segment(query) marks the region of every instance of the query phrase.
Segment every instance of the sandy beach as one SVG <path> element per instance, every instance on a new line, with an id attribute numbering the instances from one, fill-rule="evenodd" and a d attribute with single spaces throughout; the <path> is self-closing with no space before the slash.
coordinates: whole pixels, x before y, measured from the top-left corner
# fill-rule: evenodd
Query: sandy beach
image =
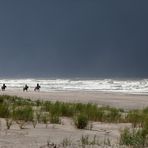
<path id="1" fill-rule="evenodd" d="M 6 130 L 5 120 L 0 118 L 0 147 L 10 148 L 46 148 L 49 141 L 53 142 L 60 145 L 61 148 L 63 143 L 64 139 L 68 139 L 71 144 L 72 145 L 67 147 L 78 147 L 74 145 L 81 139 L 82 135 L 92 137 L 96 136 L 100 139 L 108 138 L 110 139 L 112 143 L 118 143 L 120 135 L 120 131 L 126 127 L 131 127 L 131 124 L 125 123 L 116 124 L 112 123 L 113 124 L 106 123 L 92 122 L 92 130 L 77 130 L 73 124 L 72 119 L 64 117 L 62 117 L 61 120 L 62 121 L 60 125 L 56 124 L 49 124 L 46 129 L 45 124 L 38 124 L 34 129 L 31 123 L 26 125 L 24 130 L 23 128 L 21 131 L 16 123 L 13 124 L 10 130 Z M 87 102 L 99 104 L 97 106 L 107 105 L 119 108 L 130 109 L 143 108 L 148 106 L 148 96 L 144 95 L 136 95 L 130 94 L 102 92 L 80 91 L 66 91 L 44 92 L 35 92 L 31 91 L 25 92 L 15 90 L 11 91 L 6 90 L 5 92 L 0 91 L 0 95 L 4 95 L 19 96 L 25 98 L 29 98 L 33 100 L 38 100 L 36 99 L 54 101 L 74 102 L 89 103 Z M 95 147 L 101 147 L 100 145 Z"/>
<path id="2" fill-rule="evenodd" d="M 130 109 L 134 109 L 147 107 L 148 105 L 148 96 L 146 95 L 135 94 L 119 93 L 107 92 L 89 91 L 59 91 L 45 92 L 39 91 L 41 92 L 36 92 L 32 91 L 24 92 L 20 90 L 15 90 L 11 91 L 8 90 L 4 91 L 0 91 L 0 95 L 6 95 L 17 96 L 25 98 L 29 98 L 33 100 L 37 100 L 38 99 L 43 100 L 54 101 L 73 102 L 90 103 L 94 103 L 100 105 L 107 105 L 119 108 Z"/>

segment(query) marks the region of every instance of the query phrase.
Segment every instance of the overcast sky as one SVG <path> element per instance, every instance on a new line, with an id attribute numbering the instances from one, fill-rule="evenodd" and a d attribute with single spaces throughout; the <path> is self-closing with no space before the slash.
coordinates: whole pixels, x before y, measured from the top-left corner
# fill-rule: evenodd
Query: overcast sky
<path id="1" fill-rule="evenodd" d="M 0 0 L 0 77 L 107 77 L 148 77 L 148 0 L 76 0 Z"/>

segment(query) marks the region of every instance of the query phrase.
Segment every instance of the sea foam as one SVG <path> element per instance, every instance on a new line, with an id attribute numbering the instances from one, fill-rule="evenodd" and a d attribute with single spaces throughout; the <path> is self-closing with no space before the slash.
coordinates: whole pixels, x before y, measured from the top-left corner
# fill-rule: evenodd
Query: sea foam
<path id="1" fill-rule="evenodd" d="M 17 90 L 22 90 L 23 87 L 26 83 L 29 87 L 29 90 L 32 91 L 38 82 L 41 86 L 41 91 L 47 91 L 45 92 L 54 91 L 69 91 L 67 90 L 74 91 L 80 90 L 87 91 L 98 91 L 117 92 L 127 93 L 142 94 L 148 94 L 148 79 L 134 80 L 125 80 L 107 79 L 84 80 L 78 79 L 0 79 L 0 84 L 1 86 L 4 82 L 7 86 L 7 90 L 14 90 L 19 89 Z"/>

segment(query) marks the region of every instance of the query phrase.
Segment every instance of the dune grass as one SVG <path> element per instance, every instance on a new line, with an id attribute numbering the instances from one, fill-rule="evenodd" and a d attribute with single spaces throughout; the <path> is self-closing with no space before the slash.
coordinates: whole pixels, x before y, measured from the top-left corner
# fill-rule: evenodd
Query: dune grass
<path id="1" fill-rule="evenodd" d="M 91 103 L 86 104 L 78 103 L 70 103 L 58 102 L 42 101 L 36 100 L 38 101 L 33 101 L 29 99 L 24 99 L 19 97 L 13 96 L 0 96 L 0 117 L 3 118 L 11 118 L 17 121 L 20 120 L 24 120 L 25 122 L 32 121 L 33 121 L 35 117 L 34 117 L 36 114 L 36 121 L 37 119 L 39 123 L 46 119 L 45 118 L 43 114 L 48 114 L 46 118 L 52 123 L 60 123 L 59 118 L 64 116 L 67 117 L 72 117 L 70 118 L 76 117 L 80 115 L 84 115 L 87 119 L 89 121 L 97 121 L 111 123 L 117 123 L 123 120 L 121 115 L 123 111 L 123 110 L 118 109 L 106 106 L 107 107 L 99 107 L 95 104 L 89 104 Z"/>
<path id="2" fill-rule="evenodd" d="M 134 147 L 142 147 L 147 146 L 148 140 L 148 108 L 145 108 L 140 110 L 136 110 L 124 111 L 123 109 L 119 109 L 107 106 L 101 107 L 99 107 L 95 104 L 87 103 L 89 104 L 75 103 L 67 103 L 56 101 L 58 102 L 42 101 L 39 100 L 33 101 L 30 99 L 24 99 L 20 97 L 3 95 L 4 96 L 0 96 L 0 118 L 5 118 L 6 122 L 7 129 L 10 129 L 13 122 L 15 122 L 19 125 L 20 129 L 24 128 L 25 126 L 28 122 L 32 123 L 33 127 L 35 128 L 38 123 L 44 123 L 47 127 L 49 123 L 54 124 L 60 124 L 61 122 L 61 117 L 67 117 L 72 118 L 76 127 L 80 129 L 85 129 L 90 121 L 95 121 L 109 123 L 131 123 L 132 125 L 132 129 L 126 129 L 121 132 L 120 143 L 122 145 L 128 145 Z"/>

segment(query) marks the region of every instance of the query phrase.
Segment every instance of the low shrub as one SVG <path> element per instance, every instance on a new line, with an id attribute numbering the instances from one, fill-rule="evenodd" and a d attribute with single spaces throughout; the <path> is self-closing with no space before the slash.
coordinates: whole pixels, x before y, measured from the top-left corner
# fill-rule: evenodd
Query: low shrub
<path id="1" fill-rule="evenodd" d="M 0 117 L 3 118 L 9 118 L 10 116 L 10 105 L 6 103 L 2 103 L 1 105 L 0 103 Z"/>
<path id="2" fill-rule="evenodd" d="M 127 116 L 127 121 L 131 123 L 132 123 L 133 128 L 134 128 L 141 125 L 142 121 L 142 116 L 143 118 L 142 112 L 139 110 L 133 110 L 129 112 Z"/>
<path id="3" fill-rule="evenodd" d="M 61 122 L 60 118 L 58 114 L 51 114 L 49 119 L 50 123 L 55 124 L 60 124 Z"/>
<path id="4" fill-rule="evenodd" d="M 21 129 L 22 129 L 25 123 L 29 121 L 33 121 L 33 111 L 31 106 L 21 106 L 23 107 L 18 107 L 14 109 L 13 114 L 13 119 L 19 124 Z"/>
<path id="5" fill-rule="evenodd" d="M 104 122 L 116 123 L 120 121 L 121 119 L 121 114 L 119 110 L 115 108 L 111 108 L 108 110 L 106 110 L 106 112 L 103 117 L 103 119 L 106 121 Z"/>
<path id="6" fill-rule="evenodd" d="M 83 129 L 87 127 L 88 123 L 88 117 L 84 114 L 79 114 L 75 116 L 74 119 L 75 126 L 79 129 Z"/>
<path id="7" fill-rule="evenodd" d="M 61 116 L 73 117 L 72 116 L 74 115 L 75 111 L 74 105 L 73 105 L 69 103 L 62 103 L 60 109 L 61 107 L 60 111 L 61 109 L 60 113 L 61 111 Z"/>
<path id="8" fill-rule="evenodd" d="M 19 107 L 15 109 L 14 108 L 13 117 L 15 120 L 23 120 L 27 122 L 28 121 L 32 121 L 33 119 L 33 110 L 31 106 L 21 106 L 23 107 Z"/>
<path id="9" fill-rule="evenodd" d="M 144 147 L 146 138 L 146 136 L 143 136 L 143 129 L 133 129 L 131 130 L 127 128 L 123 130 L 120 137 L 120 144 L 122 145 L 126 145 L 131 146 L 135 148 L 140 148 Z"/>

